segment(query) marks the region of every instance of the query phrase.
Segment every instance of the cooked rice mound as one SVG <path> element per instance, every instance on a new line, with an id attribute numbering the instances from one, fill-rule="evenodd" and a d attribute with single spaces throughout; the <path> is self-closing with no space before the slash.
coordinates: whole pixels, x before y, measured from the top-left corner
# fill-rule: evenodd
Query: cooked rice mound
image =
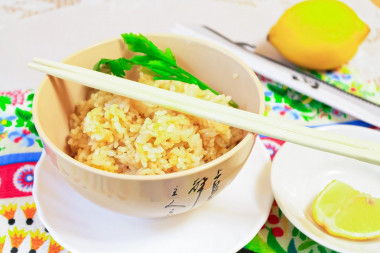
<path id="1" fill-rule="evenodd" d="M 75 111 L 70 117 L 70 133 L 68 143 L 73 157 L 79 161 L 96 168 L 112 172 L 128 174 L 151 175 L 170 173 L 189 169 L 208 162 L 222 155 L 235 146 L 243 137 L 243 131 L 229 126 L 204 119 L 165 109 L 155 105 L 127 98 L 102 91 L 98 91 L 90 95 L 89 99 L 77 105 Z M 224 95 L 216 95 L 207 90 L 201 90 L 198 86 L 176 81 L 158 80 L 154 82 L 151 76 L 141 73 L 139 82 L 222 104 L 227 106 L 231 98 Z"/>

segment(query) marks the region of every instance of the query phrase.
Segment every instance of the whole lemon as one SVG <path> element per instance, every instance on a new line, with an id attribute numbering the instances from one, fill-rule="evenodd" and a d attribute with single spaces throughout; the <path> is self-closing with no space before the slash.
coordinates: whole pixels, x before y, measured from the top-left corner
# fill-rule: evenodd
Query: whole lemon
<path id="1" fill-rule="evenodd" d="M 342 2 L 335 0 L 308 0 L 299 3 L 286 10 L 269 32 L 268 37 L 269 42 L 287 59 L 291 62 L 302 67 L 318 70 L 329 70 L 337 68 L 346 63 L 356 54 L 359 46 L 367 36 L 370 30 L 368 26 L 360 19 L 352 9 Z"/>

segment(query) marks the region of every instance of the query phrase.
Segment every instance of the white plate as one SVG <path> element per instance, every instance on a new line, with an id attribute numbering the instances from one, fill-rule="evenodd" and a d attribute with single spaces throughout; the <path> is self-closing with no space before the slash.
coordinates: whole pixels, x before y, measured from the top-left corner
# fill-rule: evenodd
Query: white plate
<path id="1" fill-rule="evenodd" d="M 161 219 L 147 219 L 130 217 L 104 209 L 88 201 L 74 191 L 61 177 L 59 173 L 50 163 L 44 153 L 35 169 L 35 177 L 33 193 L 37 208 L 39 217 L 56 241 L 69 250 L 73 252 L 158 252 L 235 252 L 246 245 L 258 232 L 268 217 L 273 200 L 273 196 L 270 185 L 270 169 L 271 163 L 269 155 L 261 141 L 258 137 L 256 143 L 251 154 L 242 170 L 231 184 L 210 202 L 188 213 Z"/>
<path id="2" fill-rule="evenodd" d="M 357 241 L 340 238 L 330 235 L 317 225 L 313 218 L 311 209 L 312 203 L 319 192 L 323 190 L 326 185 L 334 179 L 340 180 L 361 191 L 369 193 L 376 197 L 380 197 L 380 166 L 369 164 L 352 159 L 339 156 L 289 143 L 285 143 L 277 154 L 273 162 L 271 173 L 271 179 L 272 189 L 276 200 L 279 206 L 287 218 L 300 230 L 312 239 L 321 244 L 334 250 L 341 252 L 380 252 L 380 239 L 364 241 Z M 354 126 L 339 125 L 320 128 L 327 131 L 362 139 L 380 142 L 380 132 L 366 128 Z"/>

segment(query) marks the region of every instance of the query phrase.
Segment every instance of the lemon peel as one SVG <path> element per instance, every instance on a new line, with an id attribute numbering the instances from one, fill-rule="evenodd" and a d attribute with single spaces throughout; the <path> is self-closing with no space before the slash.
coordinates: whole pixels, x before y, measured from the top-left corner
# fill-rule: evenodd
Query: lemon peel
<path id="1" fill-rule="evenodd" d="M 270 30 L 267 39 L 283 56 L 291 62 L 301 67 L 318 70 L 328 70 L 335 69 L 348 62 L 356 53 L 359 46 L 370 32 L 370 28 L 357 15 L 348 5 L 336 0 L 309 0 L 298 3 L 286 10 Z"/>

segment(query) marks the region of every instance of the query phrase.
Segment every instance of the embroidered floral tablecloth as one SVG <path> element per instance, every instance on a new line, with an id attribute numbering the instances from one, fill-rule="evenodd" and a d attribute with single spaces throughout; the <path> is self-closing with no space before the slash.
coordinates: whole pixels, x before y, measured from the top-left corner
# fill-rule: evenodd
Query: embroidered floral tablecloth
<path id="1" fill-rule="evenodd" d="M 18 252 L 48 252 L 52 253 L 57 252 L 65 252 L 64 248 L 57 243 L 50 235 L 38 218 L 36 211 L 36 207 L 32 195 L 33 181 L 34 177 L 33 174 L 34 168 L 41 155 L 42 148 L 42 144 L 33 123 L 31 109 L 34 93 L 32 90 L 15 90 L 17 91 L 0 92 L 0 216 L 0 252 L 9 252 L 13 253 Z"/>
<path id="2" fill-rule="evenodd" d="M 39 219 L 32 193 L 34 168 L 41 154 L 42 144 L 34 126 L 31 110 L 34 90 L 11 90 L 11 83 L 0 83 L 0 253 L 5 252 L 29 252 L 50 253 L 67 252 L 49 233 Z M 259 75 L 264 87 L 266 106 L 265 114 L 270 117 L 287 118 L 304 125 L 315 126 L 330 124 L 353 124 L 367 127 L 371 126 L 348 115 L 264 77 Z M 299 252 L 303 253 L 328 252 L 334 252 L 318 244 L 306 236 L 289 222 L 274 202 L 267 220 L 257 235 L 244 247 L 239 251 L 240 253 L 261 252 Z M 6 28 L 14 23 L 47 13 L 57 11 L 87 4 L 90 6 L 95 3 L 110 3 L 110 0 L 53 0 L 45 1 L 35 0 L 23 1 L 3 0 L 0 6 L 0 29 Z M 371 101 L 379 103 L 379 88 L 372 82 L 363 84 L 352 82 L 352 71 L 344 66 L 338 73 L 327 73 L 318 77 L 326 81 L 331 81 L 339 88 L 356 95 L 364 97 Z M 251 10 L 265 4 L 267 1 L 243 0 L 211 0 L 214 2 L 239 5 Z M 284 142 L 276 139 L 260 136 L 272 159 Z M 369 42 L 375 42 L 379 39 L 380 29 L 373 29 Z M 290 7 L 293 1 L 278 1 Z M 375 5 L 380 6 L 378 0 L 371 0 Z M 316 75 L 321 73 L 310 73 Z"/>
<path id="3" fill-rule="evenodd" d="M 42 143 L 34 126 L 31 109 L 34 94 L 34 90 L 17 90 L 6 92 L 0 92 L 0 253 L 5 252 L 50 252 L 68 252 L 54 240 L 39 219 L 32 194 L 33 182 L 33 170 L 42 152 Z M 266 105 L 265 114 L 271 117 L 287 118 L 309 126 L 341 123 L 361 125 L 371 127 L 363 122 L 354 119 L 345 114 L 264 77 L 259 76 L 264 86 Z M 243 248 L 238 252 L 322 252 L 334 252 L 311 240 L 289 222 L 274 202 L 267 220 L 257 235 Z M 281 147 L 284 142 L 276 139 L 260 136 L 272 158 Z"/>

